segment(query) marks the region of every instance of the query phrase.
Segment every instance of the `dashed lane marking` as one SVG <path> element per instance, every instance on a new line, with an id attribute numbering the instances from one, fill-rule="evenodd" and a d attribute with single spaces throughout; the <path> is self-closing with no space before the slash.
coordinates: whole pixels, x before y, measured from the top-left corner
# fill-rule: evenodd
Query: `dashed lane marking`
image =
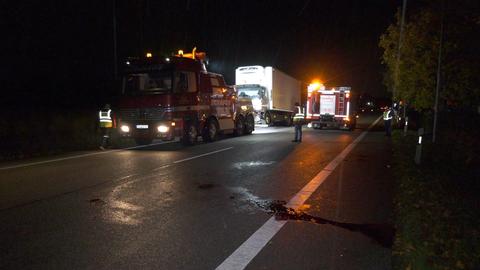
<path id="1" fill-rule="evenodd" d="M 163 142 L 137 146 L 119 149 L 99 152 L 90 153 L 79 155 L 71 156 L 60 158 L 52 159 L 41 161 L 21 164 L 15 165 L 10 166 L 0 167 L 0 170 L 5 170 L 19 168 L 26 167 L 43 164 L 56 162 L 73 159 L 86 157 L 105 154 L 117 152 L 127 150 L 143 148 L 153 146 L 167 144 L 176 142 L 178 141 L 170 141 L 168 142 Z"/>
<path id="2" fill-rule="evenodd" d="M 198 158 L 205 156 L 211 155 L 217 153 L 225 151 L 232 149 L 234 148 L 232 147 L 228 147 L 223 149 L 222 149 L 206 153 L 191 157 L 179 160 L 173 162 L 173 164 L 175 164 L 187 161 Z"/>

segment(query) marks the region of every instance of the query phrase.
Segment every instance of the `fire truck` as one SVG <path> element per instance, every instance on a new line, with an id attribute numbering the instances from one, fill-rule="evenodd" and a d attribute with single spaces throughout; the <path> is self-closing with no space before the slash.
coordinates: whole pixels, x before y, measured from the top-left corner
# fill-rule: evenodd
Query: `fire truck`
<path id="1" fill-rule="evenodd" d="M 207 142 L 215 141 L 221 133 L 232 133 L 236 135 L 251 134 L 254 129 L 254 123 L 253 108 L 250 102 L 243 100 L 239 101 L 234 88 L 226 84 L 222 75 L 208 72 L 205 65 L 206 54 L 202 52 L 197 52 L 195 48 L 191 53 L 185 54 L 181 51 L 172 58 L 155 57 L 148 53 L 146 58 L 136 59 L 128 59 L 124 64 L 122 90 L 120 97 L 114 102 L 112 109 L 112 116 L 116 121 L 116 129 L 121 136 L 134 138 L 138 145 L 150 144 L 154 139 L 171 140 L 178 138 L 185 144 L 190 145 L 195 144 L 200 136 Z"/>
<path id="2" fill-rule="evenodd" d="M 321 84 L 317 83 L 313 83 L 308 86 L 307 96 L 306 119 L 309 127 L 312 127 L 316 129 L 320 129 L 325 127 L 345 129 L 348 130 L 353 130 L 356 125 L 356 115 L 352 112 L 350 98 L 351 87 L 343 87 L 327 89 Z"/>

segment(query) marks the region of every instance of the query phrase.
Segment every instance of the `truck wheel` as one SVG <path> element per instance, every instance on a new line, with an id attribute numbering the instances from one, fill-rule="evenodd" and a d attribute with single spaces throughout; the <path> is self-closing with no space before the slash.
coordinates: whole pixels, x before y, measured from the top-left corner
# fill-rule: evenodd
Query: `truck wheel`
<path id="1" fill-rule="evenodd" d="M 182 138 L 182 143 L 186 145 L 194 145 L 197 141 L 198 134 L 197 130 L 196 125 L 192 123 L 188 123 L 185 128 Z"/>
<path id="2" fill-rule="evenodd" d="M 147 145 L 152 143 L 153 139 L 147 138 L 136 138 L 135 141 L 137 145 Z"/>
<path id="3" fill-rule="evenodd" d="M 265 117 L 265 121 L 268 126 L 271 126 L 272 124 L 272 119 L 270 113 L 266 113 Z"/>
<path id="4" fill-rule="evenodd" d="M 218 129 L 219 129 L 217 121 L 213 118 L 209 119 L 202 135 L 204 141 L 209 142 L 210 142 L 214 141 L 218 139 Z"/>
<path id="5" fill-rule="evenodd" d="M 253 132 L 255 124 L 254 119 L 252 115 L 248 115 L 245 122 L 245 129 L 244 133 L 247 134 L 251 134 Z"/>
<path id="6" fill-rule="evenodd" d="M 245 128 L 245 121 L 243 117 L 242 116 L 238 116 L 235 121 L 235 125 L 234 134 L 236 136 L 242 136 L 244 132 Z"/>

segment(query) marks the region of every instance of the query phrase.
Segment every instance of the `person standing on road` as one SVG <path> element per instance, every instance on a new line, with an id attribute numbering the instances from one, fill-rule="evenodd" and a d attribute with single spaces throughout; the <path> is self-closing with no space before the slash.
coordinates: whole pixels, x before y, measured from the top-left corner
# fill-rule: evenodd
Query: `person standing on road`
<path id="1" fill-rule="evenodd" d="M 389 137 L 391 136 L 391 131 L 392 127 L 391 126 L 392 124 L 393 112 L 391 108 L 387 106 L 384 111 L 383 116 L 385 130 L 386 134 L 385 135 Z"/>
<path id="2" fill-rule="evenodd" d="M 295 129 L 295 139 L 291 141 L 293 142 L 301 142 L 302 140 L 302 126 L 304 123 L 305 118 L 303 113 L 302 108 L 297 102 L 295 105 L 297 109 L 297 112 L 294 117 L 293 120 L 294 125 Z"/>
<path id="3" fill-rule="evenodd" d="M 112 117 L 111 112 L 112 112 L 109 104 L 106 104 L 102 110 L 100 110 L 99 115 L 99 122 L 102 133 L 102 139 L 101 144 L 99 148 L 102 150 L 104 150 L 110 145 L 110 141 L 111 131 L 115 124 Z"/>

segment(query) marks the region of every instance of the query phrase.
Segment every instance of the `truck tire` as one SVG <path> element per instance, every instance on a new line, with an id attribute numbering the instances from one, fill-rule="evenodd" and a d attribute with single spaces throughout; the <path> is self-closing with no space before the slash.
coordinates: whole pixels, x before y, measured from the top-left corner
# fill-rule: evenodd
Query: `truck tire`
<path id="1" fill-rule="evenodd" d="M 182 143 L 185 145 L 194 145 L 197 141 L 198 133 L 197 128 L 195 124 L 190 122 L 191 123 L 187 123 L 183 132 L 182 139 Z"/>
<path id="2" fill-rule="evenodd" d="M 152 143 L 153 139 L 149 138 L 135 138 L 135 141 L 137 145 L 147 145 Z"/>
<path id="3" fill-rule="evenodd" d="M 245 126 L 245 120 L 243 116 L 238 116 L 235 121 L 234 137 L 235 136 L 242 136 L 244 134 Z"/>
<path id="4" fill-rule="evenodd" d="M 214 118 L 210 118 L 207 122 L 207 124 L 203 132 L 202 137 L 205 142 L 210 142 L 214 141 L 218 139 L 218 133 L 219 127 L 218 123 Z"/>
<path id="5" fill-rule="evenodd" d="M 246 134 L 248 135 L 252 133 L 254 129 L 255 125 L 254 118 L 251 114 L 247 116 L 245 123 L 245 129 L 244 134 Z"/>
<path id="6" fill-rule="evenodd" d="M 265 116 L 265 122 L 268 126 L 272 126 L 273 125 L 271 115 L 268 111 Z"/>

